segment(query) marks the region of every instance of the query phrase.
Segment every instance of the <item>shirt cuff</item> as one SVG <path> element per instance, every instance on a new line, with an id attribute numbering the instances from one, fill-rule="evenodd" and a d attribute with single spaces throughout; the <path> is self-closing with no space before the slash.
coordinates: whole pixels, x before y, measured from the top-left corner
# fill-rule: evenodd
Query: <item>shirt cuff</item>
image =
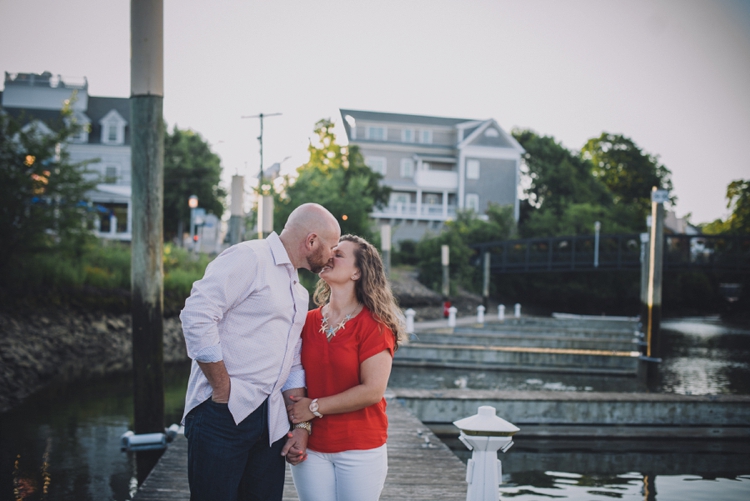
<path id="1" fill-rule="evenodd" d="M 213 363 L 218 362 L 223 360 L 223 356 L 221 348 L 221 345 L 212 345 L 199 350 L 194 359 L 198 362 L 205 363 Z"/>
<path id="2" fill-rule="evenodd" d="M 282 388 L 282 392 L 291 389 L 298 388 L 302 388 L 306 387 L 305 370 L 298 370 L 290 373 L 288 378 L 286 382 Z"/>

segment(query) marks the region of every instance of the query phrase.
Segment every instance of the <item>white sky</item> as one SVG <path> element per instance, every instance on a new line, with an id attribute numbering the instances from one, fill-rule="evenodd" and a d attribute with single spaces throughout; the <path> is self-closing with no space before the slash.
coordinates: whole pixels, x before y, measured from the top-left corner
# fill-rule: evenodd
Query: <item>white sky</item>
<path id="1" fill-rule="evenodd" d="M 603 131 L 626 134 L 649 153 L 657 154 L 673 174 L 678 216 L 691 212 L 696 223 L 727 215 L 724 196 L 728 182 L 750 175 L 750 0 L 597 1 L 405 0 L 356 1 L 165 0 L 165 117 L 170 124 L 199 131 L 223 159 L 226 185 L 232 174 L 258 175 L 258 120 L 241 120 L 239 116 L 278 112 L 284 115 L 265 120 L 265 167 L 290 155 L 281 172 L 289 172 L 307 160 L 306 149 L 315 122 L 324 116 L 339 120 L 338 108 L 483 119 L 494 118 L 505 128 L 529 127 L 575 149 Z M 0 70 L 11 72 L 43 72 L 88 78 L 90 95 L 129 97 L 129 0 L 0 0 Z"/>

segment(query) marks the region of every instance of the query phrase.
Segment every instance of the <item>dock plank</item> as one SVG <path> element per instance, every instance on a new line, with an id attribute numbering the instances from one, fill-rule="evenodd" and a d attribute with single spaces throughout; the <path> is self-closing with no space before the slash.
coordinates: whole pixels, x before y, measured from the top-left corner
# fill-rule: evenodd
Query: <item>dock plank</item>
<path id="1" fill-rule="evenodd" d="M 466 495 L 465 466 L 429 429 L 402 405 L 392 399 L 388 402 L 389 433 L 388 444 L 388 459 L 389 469 L 381 501 L 454 501 L 464 500 Z M 190 500 L 187 479 L 187 441 L 183 436 L 179 436 L 170 446 L 134 497 L 135 501 L 161 501 Z M 292 480 L 290 466 L 287 467 L 283 501 L 298 501 L 298 496 Z"/>

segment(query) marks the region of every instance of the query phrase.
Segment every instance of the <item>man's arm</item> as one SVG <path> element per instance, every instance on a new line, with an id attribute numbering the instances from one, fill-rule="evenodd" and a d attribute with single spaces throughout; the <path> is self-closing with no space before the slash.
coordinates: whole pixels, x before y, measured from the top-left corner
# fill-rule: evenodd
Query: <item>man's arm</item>
<path id="1" fill-rule="evenodd" d="M 207 379 L 213 390 L 212 396 L 212 400 L 217 403 L 228 403 L 231 389 L 231 384 L 229 376 L 223 361 L 219 361 L 214 363 L 197 362 Z"/>

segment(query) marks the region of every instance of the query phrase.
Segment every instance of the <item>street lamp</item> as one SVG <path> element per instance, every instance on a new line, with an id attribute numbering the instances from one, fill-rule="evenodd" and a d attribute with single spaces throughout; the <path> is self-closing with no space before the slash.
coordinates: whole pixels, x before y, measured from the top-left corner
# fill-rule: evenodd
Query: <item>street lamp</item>
<path id="1" fill-rule="evenodd" d="M 193 242 L 195 231 L 194 223 L 195 221 L 195 210 L 198 206 L 198 197 L 195 195 L 190 195 L 188 203 L 190 210 L 191 208 L 190 217 L 190 241 Z"/>

